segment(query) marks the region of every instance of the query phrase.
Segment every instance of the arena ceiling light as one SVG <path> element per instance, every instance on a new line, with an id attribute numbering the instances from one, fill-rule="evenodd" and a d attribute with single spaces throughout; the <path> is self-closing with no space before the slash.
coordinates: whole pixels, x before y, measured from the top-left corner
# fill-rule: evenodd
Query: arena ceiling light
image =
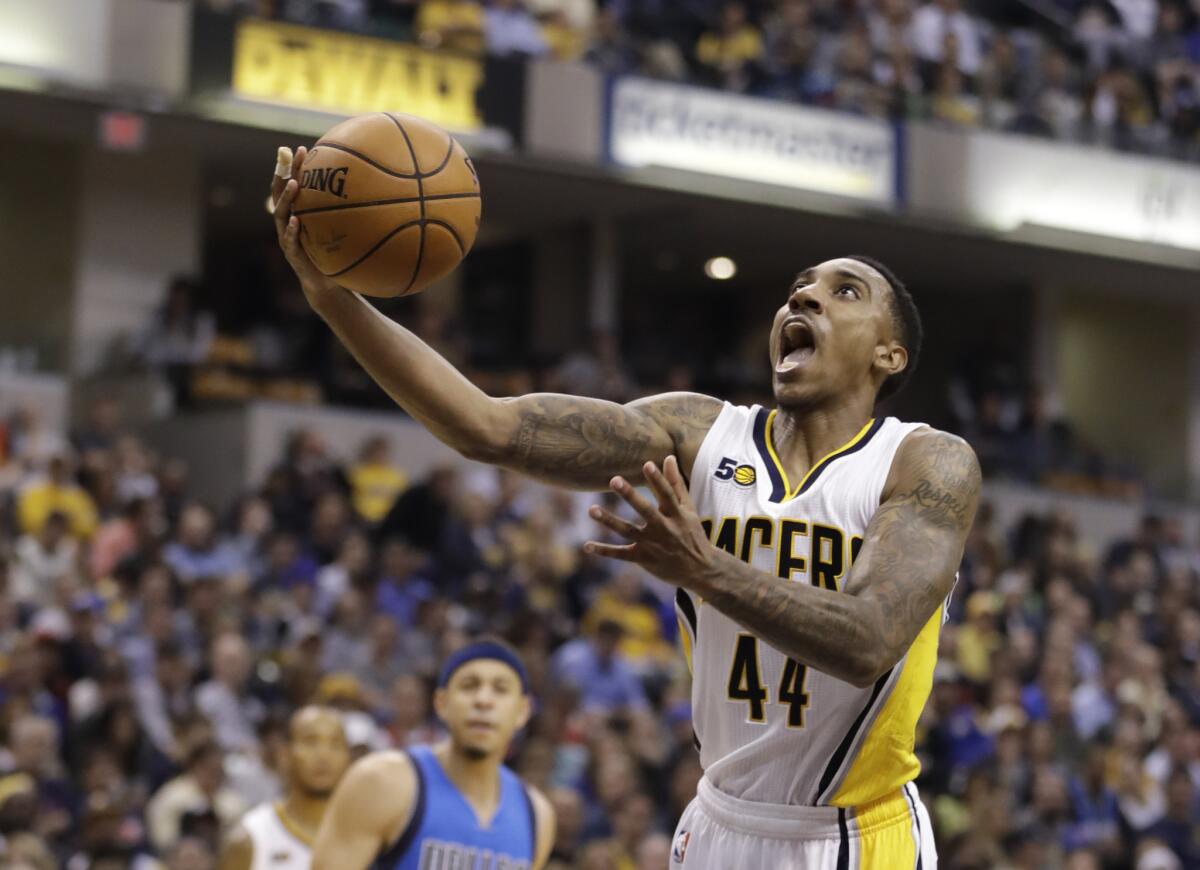
<path id="1" fill-rule="evenodd" d="M 723 256 L 720 256 L 709 259 L 705 264 L 704 269 L 705 273 L 710 279 L 723 281 L 731 279 L 736 275 L 737 269 L 737 265 L 731 258 Z"/>

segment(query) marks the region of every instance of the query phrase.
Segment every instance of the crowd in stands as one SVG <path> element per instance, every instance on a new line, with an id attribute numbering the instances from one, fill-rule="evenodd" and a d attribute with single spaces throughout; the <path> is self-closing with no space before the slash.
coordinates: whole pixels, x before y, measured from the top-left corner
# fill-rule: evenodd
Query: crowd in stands
<path id="1" fill-rule="evenodd" d="M 1200 155 L 1200 0 L 564 0 L 207 0 L 212 5 L 278 15 L 291 20 L 416 40 L 426 46 L 476 54 L 540 56 L 589 60 L 611 74 L 639 73 L 884 118 L 931 118 L 953 125 L 987 127 L 1185 157 Z"/>
<path id="2" fill-rule="evenodd" d="M 438 739 L 439 727 L 430 710 L 431 678 L 439 658 L 478 632 L 503 634 L 518 647 L 531 672 L 537 713 L 519 741 L 511 764 L 552 799 L 560 820 L 552 867 L 592 870 L 663 870 L 672 829 L 702 774 L 692 740 L 688 675 L 677 642 L 671 590 L 649 576 L 582 555 L 580 542 L 600 534 L 584 513 L 595 496 L 547 489 L 508 473 L 476 467 L 403 468 L 380 438 L 337 454 L 315 431 L 294 432 L 274 469 L 227 504 L 208 506 L 193 499 L 186 465 L 154 451 L 126 427 L 117 402 L 101 398 L 69 438 L 28 409 L 6 416 L 0 429 L 0 865 L 18 867 L 211 869 L 219 838 L 247 807 L 277 793 L 282 722 L 294 707 L 314 698 L 342 709 L 354 753 Z M 970 539 L 942 642 L 933 691 L 919 728 L 920 788 L 934 818 L 943 865 L 952 868 L 1200 868 L 1200 549 L 1175 519 L 1148 517 L 1126 540 L 1087 544 L 1067 514 L 1025 517 L 1012 528 L 1000 527 L 985 503 Z"/>

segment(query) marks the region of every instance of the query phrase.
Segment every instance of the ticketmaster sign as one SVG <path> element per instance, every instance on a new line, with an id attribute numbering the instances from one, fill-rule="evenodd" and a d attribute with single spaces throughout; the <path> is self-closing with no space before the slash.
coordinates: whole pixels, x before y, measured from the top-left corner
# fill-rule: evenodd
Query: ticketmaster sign
<path id="1" fill-rule="evenodd" d="M 614 162 L 633 167 L 658 166 L 718 175 L 848 197 L 888 206 L 896 201 L 895 160 L 895 133 L 887 123 L 782 103 L 638 79 L 621 79 L 614 84 L 610 109 L 609 150 Z"/>

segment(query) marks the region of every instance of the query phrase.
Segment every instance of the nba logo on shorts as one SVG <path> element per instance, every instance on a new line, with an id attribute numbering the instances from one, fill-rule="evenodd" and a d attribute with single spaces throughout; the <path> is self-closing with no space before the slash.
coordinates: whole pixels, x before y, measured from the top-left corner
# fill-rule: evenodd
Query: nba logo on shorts
<path id="1" fill-rule="evenodd" d="M 672 862 L 676 864 L 682 864 L 684 860 L 690 838 L 690 832 L 685 830 L 679 833 L 674 842 L 672 853 Z"/>

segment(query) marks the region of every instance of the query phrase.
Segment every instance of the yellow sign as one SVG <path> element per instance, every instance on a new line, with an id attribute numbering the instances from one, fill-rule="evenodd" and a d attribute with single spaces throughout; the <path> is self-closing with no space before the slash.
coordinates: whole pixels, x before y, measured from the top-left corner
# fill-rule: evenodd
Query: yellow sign
<path id="1" fill-rule="evenodd" d="M 480 130 L 482 121 L 475 104 L 475 94 L 483 79 L 483 67 L 479 60 L 427 51 L 414 46 L 383 40 L 257 20 L 245 20 L 238 25 L 235 41 L 232 89 L 240 97 L 351 115 L 379 111 L 395 111 L 418 115 L 444 127 L 460 131 Z"/>

